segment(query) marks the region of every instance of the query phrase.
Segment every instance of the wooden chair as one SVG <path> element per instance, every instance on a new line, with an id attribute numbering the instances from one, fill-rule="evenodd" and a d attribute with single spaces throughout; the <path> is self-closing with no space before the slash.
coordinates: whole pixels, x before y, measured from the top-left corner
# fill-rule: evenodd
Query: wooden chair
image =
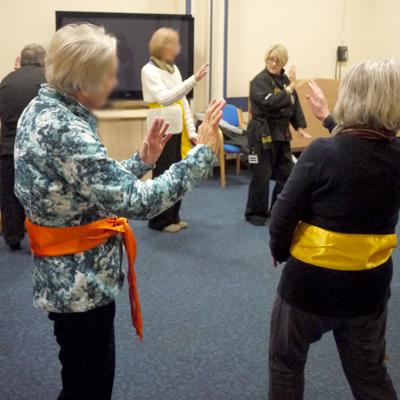
<path id="1" fill-rule="evenodd" d="M 226 188 L 226 155 L 231 154 L 235 154 L 236 171 L 236 175 L 240 175 L 241 163 L 241 151 L 239 146 L 231 145 L 224 143 L 224 138 L 223 134 L 221 130 L 219 130 L 220 138 L 221 143 L 220 144 L 219 165 L 220 163 L 220 184 L 222 188 Z M 238 108 L 232 105 L 226 104 L 224 111 L 225 120 L 235 126 L 242 128 L 243 126 L 243 112 Z M 236 117 L 233 121 L 229 119 L 229 114 L 236 112 Z"/>
<path id="2" fill-rule="evenodd" d="M 224 143 L 224 138 L 223 134 L 221 130 L 219 130 L 220 142 L 219 158 L 220 172 L 220 184 L 222 188 L 225 188 L 226 186 L 226 153 L 224 146 L 226 146 Z M 236 154 L 236 159 L 235 157 L 236 167 L 236 175 L 240 175 L 241 163 L 240 152 Z M 232 153 L 227 153 L 230 154 L 234 154 Z"/>

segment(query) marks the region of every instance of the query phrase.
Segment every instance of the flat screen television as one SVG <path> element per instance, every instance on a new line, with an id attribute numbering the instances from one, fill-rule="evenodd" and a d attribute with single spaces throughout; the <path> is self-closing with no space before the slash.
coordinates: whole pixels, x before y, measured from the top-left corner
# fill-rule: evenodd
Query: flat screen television
<path id="1" fill-rule="evenodd" d="M 176 62 L 184 79 L 193 74 L 194 19 L 191 15 L 147 14 L 112 13 L 92 12 L 76 12 L 56 11 L 56 30 L 70 23 L 81 23 L 85 22 L 102 26 L 109 32 L 113 34 L 118 40 L 119 72 L 119 85 L 112 95 L 112 99 L 142 99 L 141 80 L 141 68 L 149 61 L 148 43 L 153 32 L 157 29 L 165 26 L 173 28 L 179 32 L 182 46 L 182 52 Z"/>

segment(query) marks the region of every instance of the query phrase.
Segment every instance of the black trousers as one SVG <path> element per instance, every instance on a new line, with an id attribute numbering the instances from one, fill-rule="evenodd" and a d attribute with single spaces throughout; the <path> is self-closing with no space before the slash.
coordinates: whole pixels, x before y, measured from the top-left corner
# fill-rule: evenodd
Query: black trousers
<path id="1" fill-rule="evenodd" d="M 4 155 L 0 157 L 0 196 L 2 223 L 2 230 L 5 241 L 7 245 L 15 245 L 20 243 L 24 237 L 24 227 L 25 213 L 22 206 L 14 193 L 14 159 L 13 155 Z"/>
<path id="2" fill-rule="evenodd" d="M 256 141 L 255 152 L 258 157 L 258 164 L 251 164 L 252 174 L 252 178 L 249 187 L 245 216 L 248 221 L 257 219 L 266 221 L 270 210 L 275 202 L 278 195 L 281 191 L 293 168 L 293 163 L 290 144 L 290 141 L 284 141 L 272 142 L 272 148 L 268 150 L 263 150 L 261 146 L 261 142 Z M 271 207 L 269 207 L 269 185 L 271 179 L 275 179 L 276 182 L 272 196 L 271 203 Z"/>
<path id="3" fill-rule="evenodd" d="M 174 134 L 165 147 L 153 171 L 153 178 L 162 175 L 173 164 L 181 160 L 182 159 L 181 152 L 181 134 Z M 179 201 L 170 208 L 153 218 L 149 222 L 149 227 L 156 230 L 162 230 L 169 225 L 179 223 L 180 219 L 179 213 L 181 205 L 181 201 Z"/>
<path id="4" fill-rule="evenodd" d="M 304 389 L 304 369 L 310 344 L 320 340 L 324 333 L 332 331 L 334 336 L 344 372 L 350 385 L 355 400 L 396 400 L 397 398 L 392 382 L 385 365 L 385 339 L 387 315 L 387 309 L 386 305 L 376 312 L 370 315 L 352 318 L 338 318 L 321 316 L 304 311 L 287 303 L 279 295 L 275 302 L 271 322 L 271 332 L 269 350 L 269 400 L 302 400 Z"/>
<path id="5" fill-rule="evenodd" d="M 54 334 L 60 348 L 59 357 L 62 367 L 61 377 L 62 381 L 62 390 L 57 400 L 111 400 L 114 377 L 115 361 L 114 323 L 115 311 L 115 301 L 107 305 L 87 312 L 77 313 L 49 313 L 50 320 L 54 321 Z"/>

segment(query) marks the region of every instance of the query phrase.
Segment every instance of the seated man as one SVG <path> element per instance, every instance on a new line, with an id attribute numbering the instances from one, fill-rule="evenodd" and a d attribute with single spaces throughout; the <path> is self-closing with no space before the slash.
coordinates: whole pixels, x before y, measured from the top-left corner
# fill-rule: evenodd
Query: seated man
<path id="1" fill-rule="evenodd" d="M 223 133 L 224 139 L 224 143 L 229 144 L 240 147 L 242 153 L 248 154 L 250 152 L 248 142 L 247 135 L 245 130 L 231 124 L 223 119 L 220 120 L 219 127 Z M 197 120 L 200 124 L 204 119 L 204 113 L 198 112 L 195 115 Z"/>

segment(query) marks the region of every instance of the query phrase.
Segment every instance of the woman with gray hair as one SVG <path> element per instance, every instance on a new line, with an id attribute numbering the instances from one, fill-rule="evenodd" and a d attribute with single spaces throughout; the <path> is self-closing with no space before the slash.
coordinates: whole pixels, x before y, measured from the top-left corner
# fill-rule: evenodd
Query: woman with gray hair
<path id="1" fill-rule="evenodd" d="M 103 106 L 117 82 L 117 41 L 100 27 L 84 24 L 66 26 L 54 34 L 49 47 L 46 74 L 48 82 L 25 110 L 20 119 L 15 146 L 16 176 L 16 194 L 25 208 L 33 259 L 34 305 L 48 312 L 50 320 L 54 321 L 54 334 L 60 347 L 59 357 L 62 364 L 62 391 L 58 399 L 111 400 L 115 364 L 114 333 L 115 299 L 122 286 L 124 277 L 121 265 L 121 245 L 123 240 L 128 256 L 128 279 L 132 318 L 138 335 L 142 338 L 143 328 L 134 266 L 135 240 L 126 218 L 148 219 L 170 207 L 179 200 L 209 173 L 215 161 L 218 148 L 218 126 L 224 101 L 212 102 L 207 111 L 207 119 L 199 130 L 198 145 L 190 151 L 186 159 L 171 166 L 164 174 L 153 180 L 140 181 L 141 177 L 152 169 L 169 139 L 168 124 L 161 118 L 155 119 L 140 151 L 127 160 L 118 162 L 109 157 L 98 136 L 95 119 L 92 110 Z"/>
<path id="2" fill-rule="evenodd" d="M 385 365 L 385 336 L 392 267 L 391 254 L 397 243 L 395 230 L 400 206 L 400 143 L 395 134 L 400 128 L 400 64 L 393 60 L 369 60 L 356 65 L 346 75 L 342 82 L 334 114 L 338 124 L 333 137 L 315 140 L 302 154 L 273 209 L 270 230 L 270 245 L 275 264 L 286 262 L 281 278 L 271 320 L 271 331 L 269 355 L 271 400 L 285 399 L 298 400 L 303 399 L 304 369 L 310 344 L 316 342 L 327 332 L 333 332 L 344 370 L 355 399 L 393 400 L 397 397 Z"/>

